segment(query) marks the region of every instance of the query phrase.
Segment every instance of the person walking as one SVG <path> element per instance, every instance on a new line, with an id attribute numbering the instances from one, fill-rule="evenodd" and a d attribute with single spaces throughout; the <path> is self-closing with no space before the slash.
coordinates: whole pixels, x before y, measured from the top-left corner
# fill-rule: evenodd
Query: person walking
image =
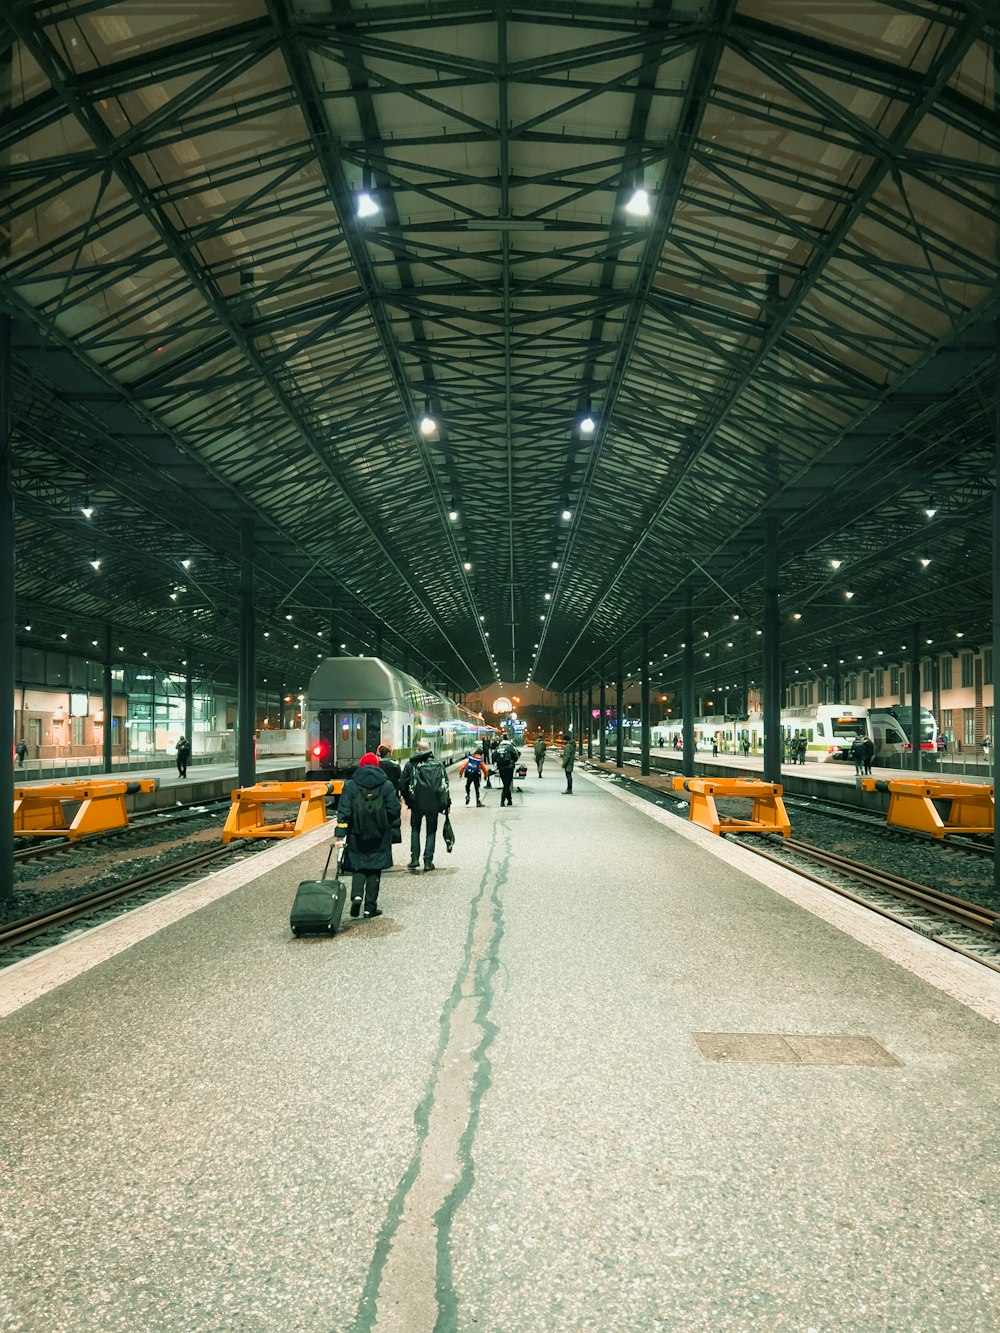
<path id="1" fill-rule="evenodd" d="M 451 802 L 448 780 L 443 764 L 433 755 L 430 742 L 424 738 L 417 742 L 416 751 L 403 768 L 399 793 L 410 812 L 411 834 L 411 858 L 407 868 L 413 870 L 419 869 L 421 849 L 421 828 L 425 827 L 423 851 L 423 866 L 425 871 L 433 871 L 435 867 L 433 861 L 439 815 L 450 810 Z"/>
<path id="2" fill-rule="evenodd" d="M 573 794 L 573 772 L 576 750 L 576 744 L 574 739 L 570 738 L 565 741 L 563 748 L 562 767 L 566 776 L 567 785 L 563 794 Z"/>
<path id="3" fill-rule="evenodd" d="M 401 808 L 399 799 L 389 775 L 381 766 L 377 754 L 365 753 L 351 776 L 344 784 L 339 803 L 335 843 L 339 847 L 346 843 L 346 859 L 352 870 L 350 916 L 357 918 L 363 909 L 366 920 L 383 914 L 377 905 L 382 870 L 392 866 L 393 829 L 399 830 Z"/>
<path id="4" fill-rule="evenodd" d="M 512 806 L 512 783 L 516 764 L 521 754 L 505 734 L 496 750 L 494 758 L 496 769 L 501 781 L 502 787 L 500 806 Z"/>
<path id="5" fill-rule="evenodd" d="M 23 768 L 25 759 L 29 750 L 22 736 L 17 743 L 15 748 L 16 752 L 18 766 Z"/>
<path id="6" fill-rule="evenodd" d="M 850 754 L 855 766 L 855 771 L 856 775 L 863 775 L 864 769 L 864 740 L 861 735 L 856 735 L 850 747 Z"/>
<path id="7" fill-rule="evenodd" d="M 460 765 L 459 774 L 465 777 L 466 785 L 465 804 L 470 805 L 471 793 L 474 786 L 477 808 L 483 808 L 483 803 L 480 797 L 480 784 L 484 774 L 488 776 L 489 771 L 486 767 L 481 749 L 477 748 L 471 755 L 467 755 Z"/>
<path id="8" fill-rule="evenodd" d="M 534 745 L 534 757 L 537 769 L 537 775 L 539 779 L 543 776 L 543 768 L 547 747 L 543 733 L 540 731 L 537 736 Z"/>
<path id="9" fill-rule="evenodd" d="M 750 751 L 750 742 L 748 737 L 744 735 L 742 742 L 743 753 L 745 758 L 749 757 Z"/>
<path id="10" fill-rule="evenodd" d="M 187 767 L 191 752 L 191 744 L 183 734 L 178 740 L 176 746 L 175 753 L 178 775 L 181 779 L 186 778 L 187 771 Z"/>
<path id="11" fill-rule="evenodd" d="M 392 759 L 392 747 L 383 741 L 377 748 L 378 765 L 385 772 L 392 784 L 397 796 L 399 794 L 402 770 L 399 764 Z"/>

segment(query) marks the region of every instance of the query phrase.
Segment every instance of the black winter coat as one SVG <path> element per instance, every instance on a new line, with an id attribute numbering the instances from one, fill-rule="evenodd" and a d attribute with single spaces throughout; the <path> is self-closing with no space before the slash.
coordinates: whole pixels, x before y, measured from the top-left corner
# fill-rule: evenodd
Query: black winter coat
<path id="1" fill-rule="evenodd" d="M 400 788 L 402 797 L 408 807 L 424 814 L 438 814 L 451 807 L 450 790 L 446 771 L 431 751 L 419 751 L 407 761 L 402 773 Z M 444 791 L 440 798 L 416 781 L 416 771 L 419 766 L 429 762 L 439 764 L 444 778 Z"/>
<path id="2" fill-rule="evenodd" d="M 366 765 L 357 769 L 345 783 L 338 806 L 337 838 L 346 838 L 347 861 L 352 870 L 367 871 L 387 869 L 392 865 L 391 836 L 393 827 L 400 829 L 400 802 L 390 779 L 380 766 Z M 378 845 L 362 847 L 352 833 L 351 824 L 355 802 L 361 799 L 362 792 L 373 788 L 383 784 L 383 794 L 388 820 L 388 825 Z"/>
<path id="3" fill-rule="evenodd" d="M 387 756 L 379 760 L 379 766 L 385 771 L 398 795 L 400 787 L 401 773 L 402 771 L 400 765 Z"/>

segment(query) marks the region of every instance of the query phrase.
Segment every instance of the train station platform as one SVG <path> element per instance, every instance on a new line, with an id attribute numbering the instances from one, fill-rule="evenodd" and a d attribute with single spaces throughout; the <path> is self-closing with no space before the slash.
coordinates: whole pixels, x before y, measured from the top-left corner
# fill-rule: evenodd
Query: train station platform
<path id="1" fill-rule="evenodd" d="M 614 777 L 578 771 L 571 798 L 554 763 L 523 781 L 510 809 L 465 807 L 455 777 L 455 852 L 437 851 L 435 872 L 384 874 L 379 919 L 350 921 L 336 938 L 292 938 L 287 917 L 297 882 L 320 873 L 330 831 L 318 829 L 0 974 L 1 1330 L 88 1333 L 486 1330 L 490 1333 L 742 1333 L 788 1329 L 794 1333 L 994 1333 L 998 1310 L 1000 977 L 632 796 Z"/>

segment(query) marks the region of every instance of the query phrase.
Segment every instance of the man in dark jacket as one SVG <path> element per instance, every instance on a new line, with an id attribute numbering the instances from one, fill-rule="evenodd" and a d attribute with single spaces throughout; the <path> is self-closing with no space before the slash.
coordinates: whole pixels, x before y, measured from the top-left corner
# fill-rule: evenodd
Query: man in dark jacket
<path id="1" fill-rule="evenodd" d="M 400 789 L 401 775 L 401 766 L 392 759 L 392 747 L 384 742 L 377 747 L 378 765 L 385 771 L 398 795 Z"/>
<path id="2" fill-rule="evenodd" d="M 398 829 L 401 811 L 399 798 L 389 777 L 381 767 L 376 754 L 368 753 L 362 757 L 356 770 L 345 783 L 338 806 L 338 823 L 335 837 L 338 846 L 347 843 L 347 854 L 352 873 L 350 915 L 359 916 L 363 902 L 365 919 L 382 915 L 377 905 L 381 871 L 392 866 L 391 842 L 393 826 Z"/>
<path id="3" fill-rule="evenodd" d="M 872 765 L 875 754 L 875 746 L 874 741 L 870 736 L 866 736 L 863 743 L 864 772 L 867 776 L 872 774 Z"/>
<path id="4" fill-rule="evenodd" d="M 191 753 L 191 744 L 183 734 L 177 741 L 175 752 L 175 756 L 178 773 L 179 778 L 186 778 L 187 768 Z"/>
<path id="5" fill-rule="evenodd" d="M 572 738 L 568 738 L 564 743 L 562 761 L 562 766 L 565 772 L 567 785 L 563 794 L 572 794 L 573 786 L 573 770 L 575 762 L 576 744 Z"/>
<path id="6" fill-rule="evenodd" d="M 547 746 L 543 733 L 539 731 L 534 744 L 534 756 L 536 764 L 538 777 L 541 778 L 543 774 L 543 767 Z"/>
<path id="7" fill-rule="evenodd" d="M 419 869 L 421 845 L 421 824 L 427 824 L 423 851 L 423 864 L 425 872 L 435 870 L 433 861 L 439 815 L 450 810 L 451 802 L 447 776 L 443 765 L 434 757 L 429 740 L 421 740 L 417 742 L 416 752 L 403 768 L 399 792 L 411 815 L 411 858 L 407 869 L 414 870 Z"/>
<path id="8" fill-rule="evenodd" d="M 519 751 L 505 734 L 502 738 L 495 752 L 494 763 L 502 785 L 502 792 L 500 806 L 512 806 L 512 783 L 516 764 L 519 758 Z"/>

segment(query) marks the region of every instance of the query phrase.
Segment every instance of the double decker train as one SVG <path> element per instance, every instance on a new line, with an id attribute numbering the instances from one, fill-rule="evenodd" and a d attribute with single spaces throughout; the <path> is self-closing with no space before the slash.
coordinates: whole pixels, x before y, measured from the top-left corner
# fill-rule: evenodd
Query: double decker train
<path id="1" fill-rule="evenodd" d="M 323 659 L 312 674 L 306 699 L 304 724 L 307 738 L 306 775 L 309 779 L 331 780 L 348 777 L 365 753 L 375 751 L 380 743 L 388 744 L 403 763 L 421 739 L 429 740 L 437 757 L 446 765 L 461 759 L 491 727 L 485 725 L 481 716 L 418 682 L 414 678 L 376 657 L 330 657 Z"/>

